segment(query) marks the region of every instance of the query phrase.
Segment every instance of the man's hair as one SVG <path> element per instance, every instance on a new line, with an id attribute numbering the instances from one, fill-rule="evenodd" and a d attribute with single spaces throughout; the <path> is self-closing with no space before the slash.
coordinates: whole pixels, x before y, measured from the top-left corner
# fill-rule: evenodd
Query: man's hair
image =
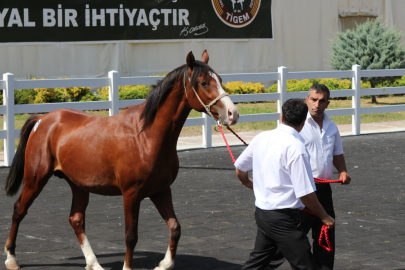
<path id="1" fill-rule="evenodd" d="M 330 98 L 330 90 L 323 84 L 314 84 L 309 88 L 308 93 L 308 97 L 309 97 L 312 90 L 316 92 L 317 93 L 327 93 L 327 100 L 331 99 Z"/>
<path id="2" fill-rule="evenodd" d="M 290 126 L 295 127 L 297 127 L 306 119 L 308 111 L 308 108 L 306 104 L 302 99 L 294 98 L 295 99 L 290 99 L 285 102 L 282 107 L 283 119 L 283 123 Z"/>

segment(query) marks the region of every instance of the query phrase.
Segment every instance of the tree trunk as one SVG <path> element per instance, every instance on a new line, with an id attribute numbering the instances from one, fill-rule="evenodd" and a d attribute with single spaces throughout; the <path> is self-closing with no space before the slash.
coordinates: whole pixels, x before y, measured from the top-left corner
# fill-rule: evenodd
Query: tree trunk
<path id="1" fill-rule="evenodd" d="M 372 102 L 373 104 L 378 103 L 376 99 L 376 95 L 371 95 L 372 98 Z M 370 81 L 371 87 L 371 88 L 375 88 L 375 84 L 374 83 Z"/>
<path id="2" fill-rule="evenodd" d="M 372 97 L 372 103 L 378 103 L 376 99 L 376 96 L 374 95 L 370 96 Z"/>

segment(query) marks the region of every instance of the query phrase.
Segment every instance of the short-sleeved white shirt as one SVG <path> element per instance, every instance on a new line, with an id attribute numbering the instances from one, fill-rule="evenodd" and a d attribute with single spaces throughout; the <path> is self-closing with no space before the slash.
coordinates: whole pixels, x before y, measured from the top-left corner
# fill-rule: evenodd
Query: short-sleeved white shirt
<path id="1" fill-rule="evenodd" d="M 253 188 L 255 196 L 255 205 L 259 208 L 265 210 L 270 210 L 292 208 L 304 209 L 304 205 L 299 198 L 315 191 L 316 189 L 310 166 L 309 155 L 304 145 L 304 140 L 296 130 L 282 123 L 277 129 L 263 132 L 256 136 L 236 161 L 234 165 L 241 171 L 245 171 L 253 170 Z"/>
<path id="2" fill-rule="evenodd" d="M 305 141 L 305 145 L 309 153 L 313 177 L 325 179 L 330 179 L 333 174 L 333 156 L 343 154 L 343 149 L 342 142 L 339 131 L 335 123 L 325 113 L 324 116 L 322 131 L 309 112 L 304 126 L 300 133 Z"/>

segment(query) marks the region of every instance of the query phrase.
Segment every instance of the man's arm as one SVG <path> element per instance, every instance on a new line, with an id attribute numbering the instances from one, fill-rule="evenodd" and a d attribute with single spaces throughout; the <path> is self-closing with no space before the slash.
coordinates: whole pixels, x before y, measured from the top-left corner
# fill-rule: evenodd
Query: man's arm
<path id="1" fill-rule="evenodd" d="M 236 168 L 236 172 L 237 176 L 239 179 L 242 185 L 243 185 L 253 190 L 253 179 L 250 179 L 248 176 L 248 172 L 243 172 Z"/>
<path id="2" fill-rule="evenodd" d="M 319 202 L 314 192 L 313 192 L 301 197 L 300 198 L 301 202 L 309 209 L 320 218 L 321 218 L 322 222 L 328 226 L 328 228 L 334 227 L 335 225 L 335 221 L 332 217 L 328 215 L 322 206 Z"/>
<path id="3" fill-rule="evenodd" d="M 351 177 L 348 175 L 345 162 L 344 156 L 342 153 L 341 155 L 337 155 L 333 156 L 333 164 L 338 171 L 340 175 L 339 174 L 339 179 L 343 179 L 343 183 L 341 184 L 350 184 L 351 180 Z"/>

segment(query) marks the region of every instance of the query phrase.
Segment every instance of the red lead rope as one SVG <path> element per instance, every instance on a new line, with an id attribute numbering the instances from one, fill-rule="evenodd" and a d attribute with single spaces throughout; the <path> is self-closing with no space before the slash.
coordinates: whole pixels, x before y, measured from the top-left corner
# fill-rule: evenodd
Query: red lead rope
<path id="1" fill-rule="evenodd" d="M 328 236 L 328 229 L 327 225 L 324 224 L 322 227 L 320 236 L 318 244 L 324 249 L 329 252 L 333 252 L 333 249 Z M 313 178 L 316 183 L 343 183 L 343 179 L 337 180 L 330 180 L 317 178 Z M 227 141 L 222 129 L 221 125 L 217 125 L 220 131 L 225 142 L 231 157 L 233 161 L 233 163 L 235 163 L 235 159 Z M 226 128 L 230 131 L 247 146 L 249 145 L 244 141 L 229 127 Z M 302 210 L 316 216 L 315 213 L 312 212 L 307 209 Z M 326 246 L 323 243 L 323 238 L 325 238 Z"/>
<path id="2" fill-rule="evenodd" d="M 219 130 L 220 130 L 222 135 L 227 147 L 231 157 L 233 161 L 233 163 L 235 163 L 235 159 L 231 150 L 224 134 L 222 128 L 222 126 L 218 125 Z M 247 146 L 246 142 L 245 145 Z M 237 137 L 239 138 L 238 135 Z"/>
<path id="3" fill-rule="evenodd" d="M 318 242 L 321 247 L 325 250 L 329 252 L 333 252 L 333 248 L 330 242 L 328 235 L 328 229 L 327 225 L 323 224 Z M 314 213 L 309 210 L 304 208 L 303 211 L 304 211 L 313 215 L 316 216 L 315 213 Z M 324 245 L 322 239 L 325 238 L 325 241 L 327 246 Z"/>

